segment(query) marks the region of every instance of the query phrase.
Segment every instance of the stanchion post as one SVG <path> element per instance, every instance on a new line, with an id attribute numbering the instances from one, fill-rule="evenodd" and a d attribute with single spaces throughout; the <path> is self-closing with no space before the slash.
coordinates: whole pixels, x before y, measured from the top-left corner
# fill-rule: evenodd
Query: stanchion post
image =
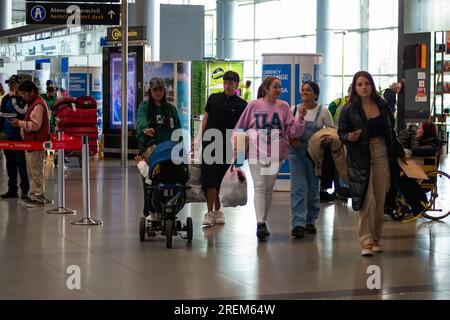
<path id="1" fill-rule="evenodd" d="M 65 207 L 65 185 L 64 162 L 64 149 L 61 148 L 57 151 L 59 164 L 58 168 L 57 187 L 57 208 L 51 209 L 46 212 L 49 214 L 76 214 L 76 211 Z M 58 141 L 62 141 L 62 132 L 58 132 Z"/>
<path id="2" fill-rule="evenodd" d="M 95 220 L 90 217 L 90 197 L 89 160 L 89 136 L 82 136 L 82 172 L 83 194 L 83 208 L 85 217 L 80 220 L 71 222 L 71 224 L 76 225 L 102 225 L 104 221 L 100 220 Z"/>

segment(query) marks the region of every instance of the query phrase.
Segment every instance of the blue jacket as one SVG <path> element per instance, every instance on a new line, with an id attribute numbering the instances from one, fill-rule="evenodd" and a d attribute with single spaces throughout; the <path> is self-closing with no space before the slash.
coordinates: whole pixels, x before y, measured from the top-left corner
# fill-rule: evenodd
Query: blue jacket
<path id="1" fill-rule="evenodd" d="M 20 120 L 24 120 L 27 109 L 26 105 L 24 101 L 20 96 L 16 96 L 12 99 L 8 93 L 3 98 L 1 102 L 0 111 L 3 113 L 13 113 L 17 114 L 17 118 Z M 21 140 L 20 133 L 20 128 L 13 128 L 7 118 L 0 117 L 0 131 L 4 132 L 7 139 L 10 140 Z"/>

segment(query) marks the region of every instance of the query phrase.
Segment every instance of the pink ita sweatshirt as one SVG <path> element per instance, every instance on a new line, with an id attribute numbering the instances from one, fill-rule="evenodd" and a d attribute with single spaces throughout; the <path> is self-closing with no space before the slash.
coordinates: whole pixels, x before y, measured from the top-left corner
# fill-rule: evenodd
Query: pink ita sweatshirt
<path id="1" fill-rule="evenodd" d="M 261 160 L 283 161 L 287 155 L 289 142 L 288 141 L 289 138 L 298 138 L 303 134 L 304 128 L 304 120 L 300 120 L 297 116 L 296 120 L 291 112 L 289 105 L 284 101 L 278 99 L 272 104 L 268 103 L 263 98 L 251 101 L 247 106 L 244 111 L 235 127 L 235 131 L 246 131 L 249 137 L 249 142 L 250 160 L 256 156 Z M 274 159 L 271 154 L 272 149 L 276 150 L 275 144 L 278 144 L 279 154 L 279 159 Z M 279 131 L 271 131 L 277 129 Z"/>

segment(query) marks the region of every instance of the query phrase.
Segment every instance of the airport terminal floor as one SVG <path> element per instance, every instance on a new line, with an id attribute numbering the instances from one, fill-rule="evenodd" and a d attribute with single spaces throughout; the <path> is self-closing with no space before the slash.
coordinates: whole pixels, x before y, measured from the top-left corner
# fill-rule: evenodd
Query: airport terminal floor
<path id="1" fill-rule="evenodd" d="M 164 238 L 156 238 L 139 242 L 138 225 L 143 203 L 142 181 L 132 161 L 129 169 L 121 169 L 119 159 L 91 160 L 91 215 L 104 221 L 103 226 L 74 226 L 69 223 L 83 217 L 81 170 L 76 159 L 71 158 L 66 171 L 66 206 L 77 211 L 77 215 L 62 216 L 46 214 L 48 208 L 25 208 L 17 199 L 0 201 L 0 299 L 264 299 L 450 299 L 450 217 L 438 222 L 432 222 L 423 218 L 411 223 L 396 222 L 386 215 L 382 242 L 386 250 L 371 257 L 362 257 L 357 237 L 358 215 L 339 201 L 334 204 L 321 204 L 321 213 L 317 225 L 318 235 L 294 241 L 290 235 L 290 201 L 288 192 L 275 192 L 268 223 L 271 234 L 268 241 L 259 243 L 255 235 L 256 230 L 251 179 L 249 179 L 249 201 L 246 207 L 224 209 L 226 225 L 201 228 L 201 224 L 206 204 L 189 204 L 178 214 L 184 222 L 186 216 L 192 216 L 194 224 L 194 237 L 190 246 L 184 239 L 174 238 L 173 249 L 166 249 Z M 368 290 L 368 267 L 375 265 L 381 268 L 381 290 Z M 56 199 L 56 171 L 47 160 L 47 198 Z M 81 290 L 71 290 L 67 288 L 70 266 L 79 266 L 81 274 Z M 4 191 L 8 186 L 4 158 L 0 162 L 0 190 Z M 445 160 L 446 172 L 450 171 L 450 167 Z"/>

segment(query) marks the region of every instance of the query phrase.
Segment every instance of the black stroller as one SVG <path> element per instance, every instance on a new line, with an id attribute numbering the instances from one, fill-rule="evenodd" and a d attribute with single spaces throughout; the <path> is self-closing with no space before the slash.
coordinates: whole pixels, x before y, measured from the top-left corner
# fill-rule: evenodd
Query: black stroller
<path id="1" fill-rule="evenodd" d="M 184 226 L 177 218 L 177 213 L 184 207 L 186 200 L 186 184 L 189 177 L 188 168 L 185 162 L 178 164 L 173 163 L 171 156 L 173 148 L 177 145 L 177 142 L 168 141 L 160 144 L 154 149 L 149 159 L 149 179 L 152 183 L 146 184 L 145 192 L 150 208 L 150 213 L 145 217 L 141 217 L 139 227 L 139 232 L 140 240 L 144 242 L 146 235 L 151 238 L 160 235 L 166 236 L 166 248 L 172 248 L 172 237 L 179 235 L 183 238 L 191 242 L 193 237 L 193 227 L 192 218 L 188 217 Z M 186 233 L 185 237 L 181 232 Z"/>

